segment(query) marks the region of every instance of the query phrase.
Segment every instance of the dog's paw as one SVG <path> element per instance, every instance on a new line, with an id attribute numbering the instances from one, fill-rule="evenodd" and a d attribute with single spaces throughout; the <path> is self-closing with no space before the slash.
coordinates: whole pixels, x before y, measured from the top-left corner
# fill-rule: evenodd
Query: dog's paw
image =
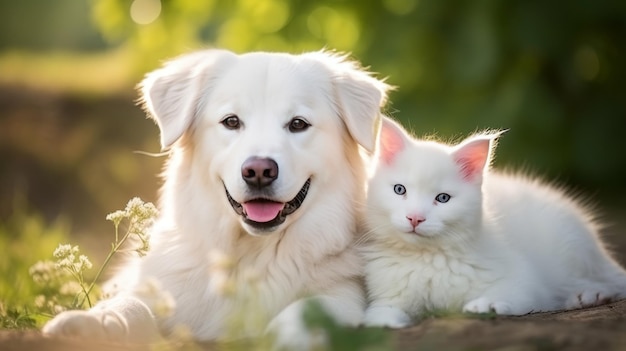
<path id="1" fill-rule="evenodd" d="M 400 309 L 389 306 L 370 306 L 366 311 L 364 325 L 370 327 L 387 327 L 396 329 L 403 328 L 410 326 L 412 323 L 411 319 L 407 313 Z"/>
<path id="2" fill-rule="evenodd" d="M 125 341 L 128 337 L 128 330 L 127 325 L 122 317 L 113 311 L 105 311 L 101 310 L 97 311 L 89 310 L 91 311 L 66 311 L 61 313 L 48 322 L 42 329 L 42 334 L 49 335 L 67 336 L 95 340 L 104 341 L 108 340 L 113 341 Z"/>
<path id="3" fill-rule="evenodd" d="M 86 311 L 65 311 L 56 316 L 43 327 L 42 331 L 43 335 L 52 335 L 72 337 L 102 341 L 112 341 L 122 343 L 148 343 L 161 340 L 157 326 L 150 310 L 143 302 L 133 297 L 121 297 L 102 301 L 91 309 Z"/>
<path id="4" fill-rule="evenodd" d="M 495 313 L 499 315 L 504 315 L 519 314 L 514 312 L 513 306 L 509 302 L 501 301 L 493 301 L 484 297 L 482 297 L 473 300 L 465 304 L 463 308 L 463 313 Z"/>
<path id="5" fill-rule="evenodd" d="M 577 294 L 574 294 L 567 299 L 565 305 L 565 309 L 571 309 L 584 308 L 589 307 L 596 306 L 608 303 L 616 299 L 615 294 L 610 294 L 605 291 L 600 290 L 591 290 L 583 291 Z"/>

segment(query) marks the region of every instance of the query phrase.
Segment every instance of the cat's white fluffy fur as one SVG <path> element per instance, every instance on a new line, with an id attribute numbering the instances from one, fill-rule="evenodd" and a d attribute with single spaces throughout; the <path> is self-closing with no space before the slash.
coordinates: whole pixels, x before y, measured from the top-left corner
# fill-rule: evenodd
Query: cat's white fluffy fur
<path id="1" fill-rule="evenodd" d="M 367 261 L 366 278 L 370 305 L 366 313 L 366 324 L 393 327 L 406 327 L 427 310 L 440 310 L 520 315 L 532 312 L 576 308 L 598 304 L 626 296 L 626 274 L 605 250 L 598 236 L 598 227 L 589 211 L 561 190 L 526 176 L 488 170 L 498 133 L 476 135 L 455 146 L 434 142 L 413 139 L 396 123 L 388 119 L 383 122 L 378 163 L 369 183 L 368 208 L 369 239 L 362 252 Z"/>

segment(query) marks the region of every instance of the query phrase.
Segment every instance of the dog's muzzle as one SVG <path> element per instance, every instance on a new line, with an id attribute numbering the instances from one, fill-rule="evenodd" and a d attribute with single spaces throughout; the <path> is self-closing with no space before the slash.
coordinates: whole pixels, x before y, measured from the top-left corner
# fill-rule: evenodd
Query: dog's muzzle
<path id="1" fill-rule="evenodd" d="M 277 202 L 270 199 L 262 198 L 257 198 L 240 203 L 233 199 L 225 185 L 224 186 L 227 198 L 232 207 L 238 215 L 242 216 L 245 223 L 259 230 L 266 231 L 270 231 L 275 227 L 283 223 L 287 216 L 295 212 L 303 203 L 307 195 L 311 182 L 310 177 L 304 184 L 296 196 L 290 201 L 286 203 Z"/>

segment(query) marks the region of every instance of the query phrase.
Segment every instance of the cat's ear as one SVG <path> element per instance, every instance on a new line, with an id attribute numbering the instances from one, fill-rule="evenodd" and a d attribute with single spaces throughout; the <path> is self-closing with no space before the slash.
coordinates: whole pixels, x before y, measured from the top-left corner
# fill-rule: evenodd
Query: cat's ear
<path id="1" fill-rule="evenodd" d="M 479 135 L 471 137 L 455 147 L 452 153 L 455 163 L 459 166 L 462 177 L 467 181 L 481 180 L 483 174 L 488 168 L 492 159 L 492 155 L 496 145 L 497 138 L 506 131 L 492 133 Z"/>
<path id="2" fill-rule="evenodd" d="M 379 157 L 387 164 L 391 164 L 398 153 L 404 149 L 407 141 L 406 133 L 399 124 L 388 117 L 383 117 L 379 139 Z"/>

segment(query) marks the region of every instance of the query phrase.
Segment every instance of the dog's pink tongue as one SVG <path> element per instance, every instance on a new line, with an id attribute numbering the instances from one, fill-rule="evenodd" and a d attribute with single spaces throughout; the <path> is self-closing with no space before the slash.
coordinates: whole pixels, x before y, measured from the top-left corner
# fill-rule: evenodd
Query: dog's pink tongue
<path id="1" fill-rule="evenodd" d="M 270 221 L 277 217 L 280 212 L 284 207 L 283 203 L 268 201 L 250 201 L 242 204 L 245 212 L 248 218 L 253 221 L 261 223 L 269 222 Z"/>

